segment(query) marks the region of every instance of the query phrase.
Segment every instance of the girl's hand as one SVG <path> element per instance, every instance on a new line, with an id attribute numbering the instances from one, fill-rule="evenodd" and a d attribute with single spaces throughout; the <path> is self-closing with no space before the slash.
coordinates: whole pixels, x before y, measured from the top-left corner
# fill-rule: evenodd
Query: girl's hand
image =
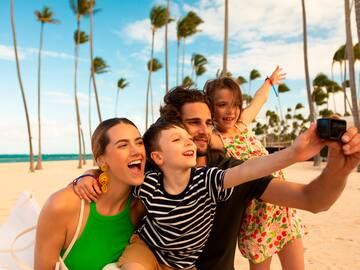
<path id="1" fill-rule="evenodd" d="M 282 72 L 282 67 L 281 69 L 278 65 L 276 68 L 270 76 L 269 78 L 270 78 L 273 85 L 277 85 L 281 83 L 282 83 L 282 82 L 286 77 L 286 73 Z"/>
<path id="2" fill-rule="evenodd" d="M 99 185 L 97 181 L 92 177 L 88 176 L 84 176 L 73 183 L 73 189 L 76 194 L 82 199 L 90 203 L 92 201 L 96 202 L 98 198 L 98 196 L 102 193 L 99 187 Z"/>

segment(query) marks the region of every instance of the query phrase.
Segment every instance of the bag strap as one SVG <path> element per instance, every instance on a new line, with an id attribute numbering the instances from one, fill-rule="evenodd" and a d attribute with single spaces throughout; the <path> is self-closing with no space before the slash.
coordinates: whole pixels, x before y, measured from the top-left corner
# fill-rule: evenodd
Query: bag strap
<path id="1" fill-rule="evenodd" d="M 23 230 L 19 233 L 17 234 L 15 238 L 11 244 L 10 249 L 11 256 L 12 256 L 15 262 L 21 269 L 26 270 L 32 270 L 34 269 L 30 267 L 19 258 L 16 254 L 16 252 L 18 252 L 30 247 L 30 246 L 34 244 L 34 242 L 31 243 L 27 246 L 20 249 L 15 249 L 14 246 L 17 240 L 24 235 L 36 229 L 36 226 L 31 226 L 33 227 L 29 227 Z"/>
<path id="2" fill-rule="evenodd" d="M 84 201 L 85 200 L 81 199 L 81 203 L 79 219 L 76 230 L 74 236 L 69 245 L 65 251 L 64 255 L 60 258 L 64 261 L 70 252 L 75 243 L 78 238 L 80 231 L 83 219 L 84 207 Z"/>

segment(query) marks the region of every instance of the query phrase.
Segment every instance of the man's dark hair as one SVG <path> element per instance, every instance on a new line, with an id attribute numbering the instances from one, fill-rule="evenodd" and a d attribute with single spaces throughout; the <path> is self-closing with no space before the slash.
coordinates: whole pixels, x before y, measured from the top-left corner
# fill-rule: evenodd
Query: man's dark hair
<path id="1" fill-rule="evenodd" d="M 164 119 L 169 122 L 176 123 L 182 123 L 181 113 L 182 115 L 182 107 L 187 103 L 193 103 L 198 102 L 205 103 L 211 111 L 210 103 L 208 97 L 204 95 L 203 91 L 196 89 L 189 89 L 182 86 L 178 86 L 170 90 L 164 97 L 164 104 L 166 105 L 160 107 L 160 117 Z"/>
<path id="2" fill-rule="evenodd" d="M 159 145 L 159 141 L 160 135 L 163 130 L 167 130 L 171 128 L 178 127 L 184 128 L 183 124 L 182 123 L 174 122 L 170 122 L 160 117 L 155 123 L 150 126 L 144 134 L 143 136 L 143 140 L 145 147 L 148 160 L 151 161 L 151 153 L 155 151 L 161 150 L 161 146 Z"/>

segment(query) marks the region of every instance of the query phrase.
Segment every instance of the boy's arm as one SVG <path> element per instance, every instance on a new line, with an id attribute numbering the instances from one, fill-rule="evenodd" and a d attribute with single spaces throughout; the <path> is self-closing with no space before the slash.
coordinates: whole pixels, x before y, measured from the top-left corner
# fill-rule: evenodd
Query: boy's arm
<path id="1" fill-rule="evenodd" d="M 101 191 L 98 183 L 95 178 L 95 176 L 96 170 L 87 170 L 82 178 L 82 175 L 75 180 L 77 181 L 73 181 L 72 186 L 73 184 L 73 189 L 75 193 L 80 199 L 84 199 L 85 201 L 90 203 L 92 201 L 96 202 L 99 196 L 102 192 Z M 93 177 L 91 176 L 89 175 L 93 175 Z"/>
<path id="2" fill-rule="evenodd" d="M 271 81 L 267 80 L 263 83 L 263 85 L 259 88 L 255 94 L 253 99 L 249 105 L 245 108 L 241 114 L 240 120 L 246 123 L 250 123 L 254 120 L 264 104 L 267 101 L 269 94 L 271 88 L 271 82 L 275 85 L 281 83 L 281 81 L 285 79 L 285 73 L 282 73 L 282 70 L 278 65 L 269 78 L 270 78 Z"/>
<path id="3" fill-rule="evenodd" d="M 299 136 L 291 146 L 283 150 L 274 153 L 270 155 L 253 158 L 244 162 L 242 164 L 227 170 L 224 179 L 224 187 L 227 188 L 235 186 L 248 181 L 263 177 L 288 166 L 296 162 L 308 160 L 320 151 L 325 144 L 316 134 L 316 125 L 312 124 L 309 129 Z"/>
<path id="4" fill-rule="evenodd" d="M 343 141 L 345 145 L 341 147 L 339 144 L 335 143 L 329 150 L 327 165 L 319 176 L 308 184 L 305 185 L 296 183 L 286 182 L 275 179 L 271 182 L 261 197 L 262 200 L 279 205 L 307 210 L 315 213 L 326 210 L 338 199 L 345 187 L 347 178 L 351 171 L 359 164 L 360 158 L 360 134 L 356 134 L 356 129 L 350 128 L 347 133 L 348 139 L 343 136 Z M 346 146 L 346 145 L 348 145 L 348 151 Z"/>

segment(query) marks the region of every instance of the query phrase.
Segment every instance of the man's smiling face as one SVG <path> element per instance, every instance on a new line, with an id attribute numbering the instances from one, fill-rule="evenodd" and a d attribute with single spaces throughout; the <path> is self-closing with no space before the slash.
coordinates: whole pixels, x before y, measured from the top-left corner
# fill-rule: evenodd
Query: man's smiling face
<path id="1" fill-rule="evenodd" d="M 185 103 L 182 107 L 181 111 L 181 115 L 182 121 L 189 134 L 193 137 L 194 142 L 197 147 L 197 156 L 204 156 L 207 152 L 210 141 L 212 129 L 212 120 L 210 110 L 206 104 L 202 102 L 194 102 L 192 103 Z"/>

